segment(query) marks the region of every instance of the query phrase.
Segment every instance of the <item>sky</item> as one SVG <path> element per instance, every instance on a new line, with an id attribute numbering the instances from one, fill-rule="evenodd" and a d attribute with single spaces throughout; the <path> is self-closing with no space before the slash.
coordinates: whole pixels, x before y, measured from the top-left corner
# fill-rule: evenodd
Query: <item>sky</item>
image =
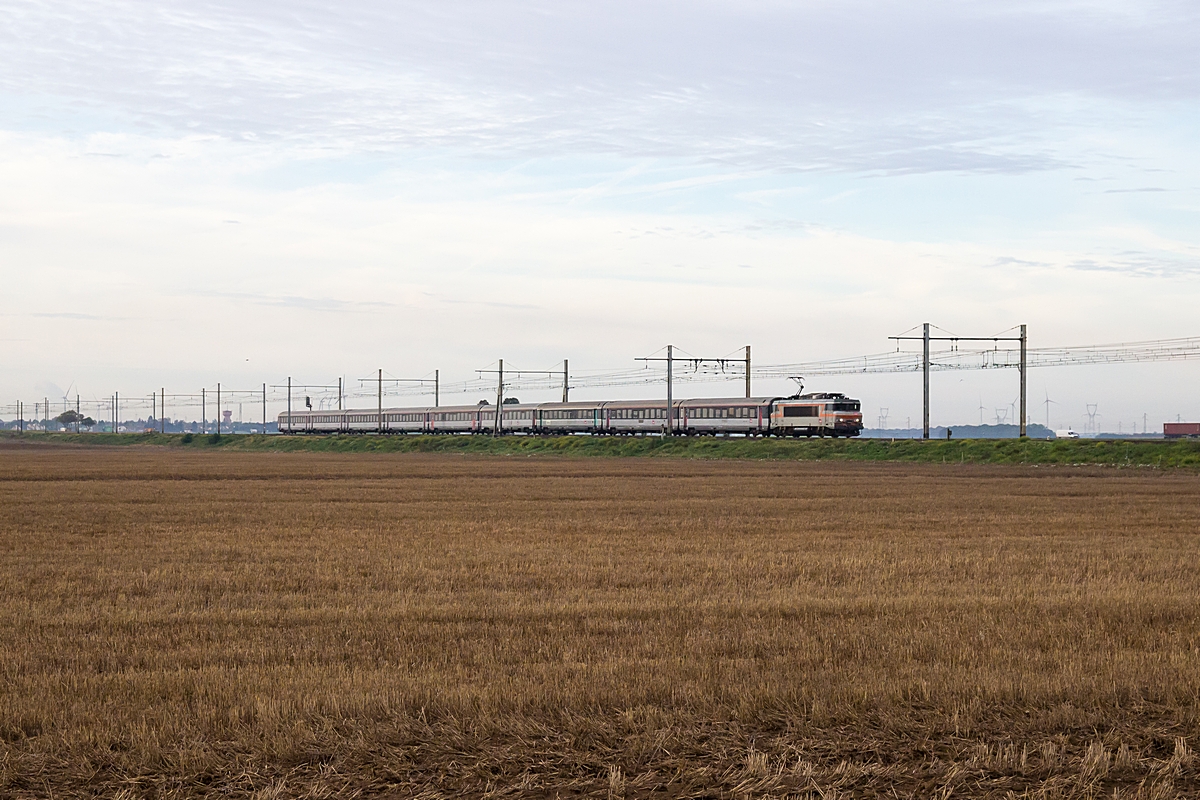
<path id="1" fill-rule="evenodd" d="M 1192 2 L 702 2 L 153 2 L 6 1 L 0 8 L 0 346 L 0 404 L 77 394 L 94 399 L 285 383 L 349 383 L 374 374 L 465 381 L 498 360 L 526 369 L 625 370 L 670 342 L 695 356 L 726 356 L 752 344 L 756 363 L 779 364 L 886 352 L 892 336 L 926 321 L 959 335 L 988 335 L 1027 323 L 1031 348 L 1200 336 L 1200 6 Z M 1082 430 L 1092 403 L 1105 430 L 1200 417 L 1200 361 L 1030 370 L 1030 420 Z M 994 423 L 1017 396 L 1015 371 L 935 374 L 933 424 Z M 919 374 L 808 377 L 805 388 L 860 396 L 868 424 L 920 419 Z M 658 395 L 654 386 L 579 390 L 575 399 Z M 737 395 L 738 383 L 689 386 L 684 395 Z M 762 380 L 755 393 L 791 394 L 790 382 Z M 550 390 L 521 399 L 554 400 Z"/>

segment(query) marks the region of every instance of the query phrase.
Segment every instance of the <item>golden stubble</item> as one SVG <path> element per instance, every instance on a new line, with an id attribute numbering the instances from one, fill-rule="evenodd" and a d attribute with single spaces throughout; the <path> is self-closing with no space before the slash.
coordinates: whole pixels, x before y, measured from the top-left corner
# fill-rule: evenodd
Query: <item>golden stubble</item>
<path id="1" fill-rule="evenodd" d="M 1196 698 L 1200 692 L 1200 478 L 1190 473 L 865 464 L 240 453 L 46 448 L 0 451 L 0 793 L 299 796 L 406 795 L 770 796 L 866 793 L 1165 797 L 1195 791 Z"/>

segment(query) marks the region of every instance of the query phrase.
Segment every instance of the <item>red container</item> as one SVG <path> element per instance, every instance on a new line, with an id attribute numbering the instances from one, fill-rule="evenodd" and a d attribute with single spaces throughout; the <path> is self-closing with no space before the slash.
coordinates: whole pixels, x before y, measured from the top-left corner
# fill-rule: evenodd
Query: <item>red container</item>
<path id="1" fill-rule="evenodd" d="M 1164 436 L 1168 438 L 1187 437 L 1200 437 L 1200 423 L 1178 423 L 1164 423 L 1163 430 Z"/>

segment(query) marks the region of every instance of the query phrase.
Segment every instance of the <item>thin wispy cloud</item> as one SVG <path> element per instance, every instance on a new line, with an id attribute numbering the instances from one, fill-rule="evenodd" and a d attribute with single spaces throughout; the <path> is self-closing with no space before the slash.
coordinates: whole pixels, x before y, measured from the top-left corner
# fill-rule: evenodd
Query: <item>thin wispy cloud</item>
<path id="1" fill-rule="evenodd" d="M 200 290 L 186 291 L 186 296 L 214 298 L 248 303 L 270 307 L 302 309 L 312 311 L 340 313 L 378 313 L 397 307 L 394 303 L 378 301 L 351 301 L 325 297 L 314 297 Z"/>
<path id="2" fill-rule="evenodd" d="M 99 321 L 103 320 L 116 321 L 127 319 L 124 317 L 84 313 L 70 312 L 34 312 L 27 316 L 38 318 L 57 319 L 76 320 Z"/>
<path id="3" fill-rule="evenodd" d="M 707 163 L 773 170 L 862 170 L 896 174 L 947 170 L 1016 173 L 1060 167 L 1088 155 L 1064 149 L 1063 134 L 1083 117 L 1119 116 L 1158 103 L 1194 101 L 1200 91 L 1199 18 L 1193 4 L 1143 3 L 1144 14 L 1110 3 L 930 3 L 915 5 L 864 3 L 769 3 L 750 9 L 735 3 L 346 3 L 330 9 L 281 3 L 16 3 L 0 11 L 0 88 L 52 109 L 105 107 L 136 124 L 182 133 L 207 133 L 244 141 L 280 141 L 338 150 L 388 151 L 400 148 L 459 148 L 489 155 L 614 154 L 626 157 L 683 157 Z"/>

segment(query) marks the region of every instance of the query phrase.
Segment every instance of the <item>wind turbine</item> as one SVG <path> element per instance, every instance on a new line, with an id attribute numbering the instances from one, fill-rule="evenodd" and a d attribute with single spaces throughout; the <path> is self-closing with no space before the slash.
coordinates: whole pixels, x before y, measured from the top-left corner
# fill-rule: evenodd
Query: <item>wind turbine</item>
<path id="1" fill-rule="evenodd" d="M 1046 390 L 1045 395 L 1046 417 L 1046 425 L 1047 429 L 1051 429 L 1050 420 L 1050 404 L 1058 404 L 1057 402 L 1050 399 L 1048 395 L 1048 390 Z"/>
<path id="2" fill-rule="evenodd" d="M 984 425 L 984 417 L 985 407 L 982 402 L 982 398 L 980 395 L 980 402 L 979 406 L 980 416 L 980 426 Z"/>
<path id="3" fill-rule="evenodd" d="M 75 383 L 73 380 L 68 387 L 64 392 L 63 396 L 64 408 L 64 412 L 69 407 L 70 403 L 70 394 L 71 390 L 75 387 Z"/>
<path id="4" fill-rule="evenodd" d="M 64 415 L 70 408 L 70 392 L 76 385 L 74 379 L 65 391 L 62 398 L 64 405 Z M 76 423 L 76 431 L 78 431 L 78 423 Z"/>

